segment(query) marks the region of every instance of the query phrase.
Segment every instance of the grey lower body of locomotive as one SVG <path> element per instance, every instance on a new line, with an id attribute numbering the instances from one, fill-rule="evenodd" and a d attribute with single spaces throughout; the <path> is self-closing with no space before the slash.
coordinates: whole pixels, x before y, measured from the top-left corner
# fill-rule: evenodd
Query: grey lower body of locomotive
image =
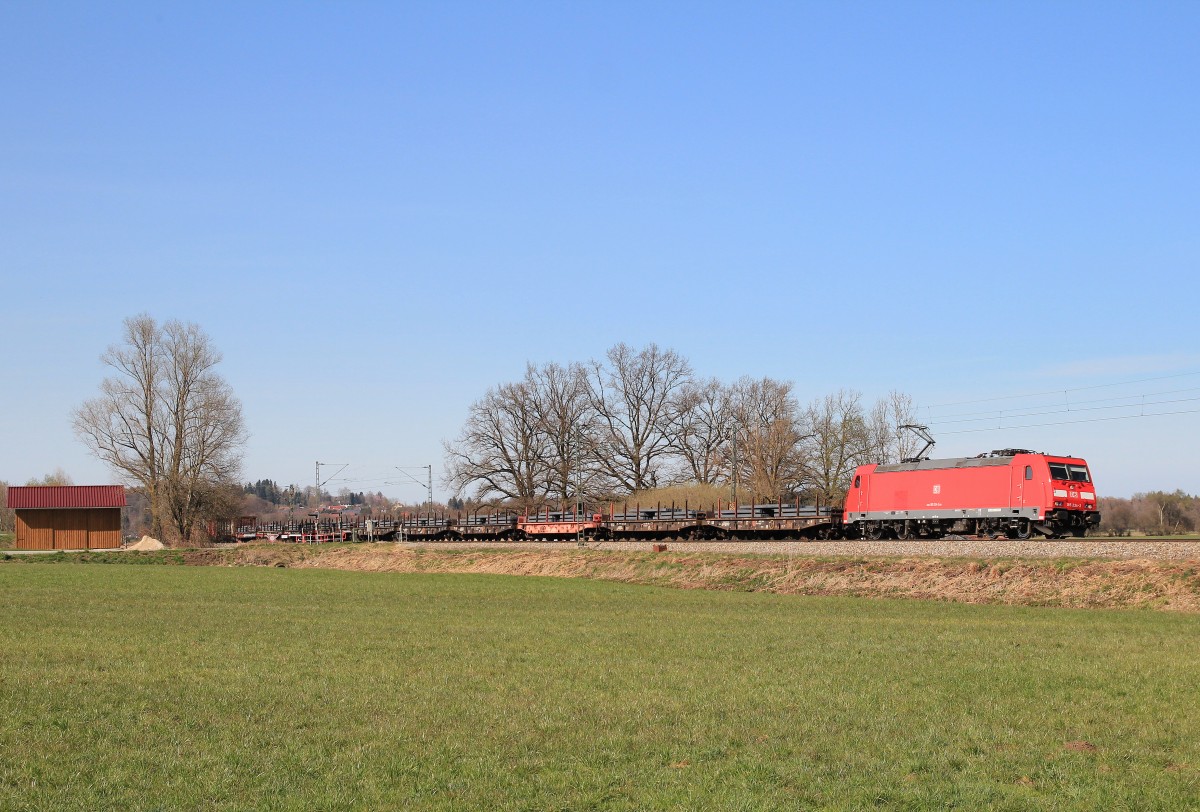
<path id="1" fill-rule="evenodd" d="M 1050 537 L 1070 535 L 1079 537 L 1100 523 L 1100 512 L 1053 509 L 1044 512 L 1038 507 L 1006 508 L 943 509 L 853 512 L 847 514 L 846 536 L 874 539 L 887 538 L 913 539 L 918 538 L 935 538 L 950 534 L 987 535 L 997 536 L 1002 534 L 1012 538 L 1028 538 L 1035 533 Z"/>

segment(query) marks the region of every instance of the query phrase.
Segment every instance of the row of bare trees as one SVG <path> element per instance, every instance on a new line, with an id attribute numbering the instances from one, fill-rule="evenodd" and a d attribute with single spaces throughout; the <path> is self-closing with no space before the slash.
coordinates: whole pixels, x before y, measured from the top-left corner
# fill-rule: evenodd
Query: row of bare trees
<path id="1" fill-rule="evenodd" d="M 1189 495 L 1180 489 L 1173 492 L 1157 491 L 1134 494 L 1131 498 L 1111 497 L 1101 497 L 1099 508 L 1102 516 L 1101 533 L 1122 536 L 1138 533 L 1149 535 L 1175 535 L 1193 533 L 1200 530 L 1200 496 Z"/>
<path id="2" fill-rule="evenodd" d="M 787 499 L 797 495 L 827 503 L 840 501 L 854 467 L 865 461 L 890 462 L 912 454 L 914 440 L 898 427 L 913 420 L 914 406 L 908 395 L 893 393 L 866 410 L 858 393 L 845 390 L 800 404 L 789 380 L 743 378 L 731 383 L 695 377 L 688 361 L 676 351 L 650 344 L 638 350 L 622 343 L 611 348 L 603 359 L 563 366 L 555 363 L 528 366 L 523 380 L 494 386 L 470 407 L 462 433 L 446 445 L 446 486 L 479 502 L 510 500 L 527 509 L 543 501 L 616 496 L 672 484 L 693 483 L 731 487 L 742 501 Z"/>

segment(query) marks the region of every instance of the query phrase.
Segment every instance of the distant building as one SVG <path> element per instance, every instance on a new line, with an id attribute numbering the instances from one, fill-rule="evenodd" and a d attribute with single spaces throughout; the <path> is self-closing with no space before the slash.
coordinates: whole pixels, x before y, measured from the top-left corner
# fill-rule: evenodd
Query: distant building
<path id="1" fill-rule="evenodd" d="M 16 518 L 15 550 L 111 549 L 121 547 L 121 509 L 127 505 L 123 486 L 117 485 L 94 486 L 10 486 L 7 493 L 7 506 L 14 510 Z"/>

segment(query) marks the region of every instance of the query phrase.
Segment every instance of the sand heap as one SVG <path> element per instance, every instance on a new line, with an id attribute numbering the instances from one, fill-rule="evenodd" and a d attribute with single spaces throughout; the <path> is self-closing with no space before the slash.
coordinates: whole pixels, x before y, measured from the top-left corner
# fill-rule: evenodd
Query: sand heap
<path id="1" fill-rule="evenodd" d="M 139 541 L 129 546 L 128 550 L 145 551 L 162 550 L 166 546 L 160 541 L 151 537 L 144 535 Z"/>

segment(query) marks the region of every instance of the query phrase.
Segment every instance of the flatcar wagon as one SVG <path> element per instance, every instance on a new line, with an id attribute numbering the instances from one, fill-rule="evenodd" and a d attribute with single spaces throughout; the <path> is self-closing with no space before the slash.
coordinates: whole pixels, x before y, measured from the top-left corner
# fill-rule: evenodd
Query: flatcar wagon
<path id="1" fill-rule="evenodd" d="M 1052 455 L 1020 449 L 1004 449 L 975 457 L 934 460 L 924 459 L 890 465 L 864 465 L 856 469 L 846 499 L 843 517 L 844 536 L 872 539 L 893 538 L 903 539 L 936 538 L 957 534 L 1026 539 L 1037 533 L 1050 538 L 1068 535 L 1081 536 L 1100 522 L 1091 475 L 1085 460 L 1072 456 Z"/>

